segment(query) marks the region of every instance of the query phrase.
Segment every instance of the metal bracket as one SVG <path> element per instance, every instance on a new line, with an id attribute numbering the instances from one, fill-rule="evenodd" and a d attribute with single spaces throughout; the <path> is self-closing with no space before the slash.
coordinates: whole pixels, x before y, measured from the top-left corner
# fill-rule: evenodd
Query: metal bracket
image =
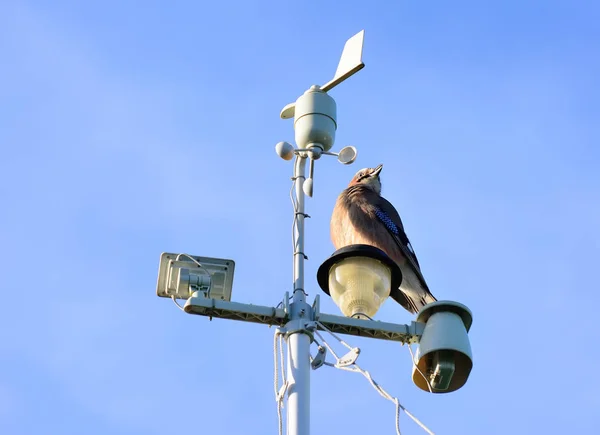
<path id="1" fill-rule="evenodd" d="M 279 326 L 287 335 L 298 332 L 305 333 L 310 336 L 312 341 L 313 332 L 317 327 L 316 320 L 333 333 L 396 341 L 405 344 L 418 344 L 425 328 L 425 323 L 412 321 L 410 325 L 394 324 L 385 322 L 350 318 L 323 313 L 319 312 L 319 304 L 316 299 L 313 305 L 314 309 L 308 304 L 304 304 L 305 315 L 291 323 L 292 309 L 298 309 L 289 303 L 289 292 L 285 297 L 281 308 L 239 303 L 208 298 L 201 292 L 197 292 L 186 301 L 184 308 L 187 313 L 217 318 L 232 319 Z"/>
<path id="2" fill-rule="evenodd" d="M 360 353 L 360 348 L 354 348 L 342 357 L 340 358 L 336 364 L 336 367 L 346 367 L 355 363 Z"/>
<path id="3" fill-rule="evenodd" d="M 409 341 L 408 339 L 408 344 L 415 344 L 419 343 L 421 337 L 424 331 L 426 324 L 427 323 L 412 321 L 408 329 L 410 336 Z"/>
<path id="4" fill-rule="evenodd" d="M 290 298 L 289 293 L 287 290 L 285 293 L 283 302 L 285 314 L 286 313 L 289 317 L 290 313 L 290 304 L 289 302 Z"/>
<path id="5" fill-rule="evenodd" d="M 317 355 L 312 359 L 311 364 L 312 369 L 315 370 L 319 368 L 324 364 L 326 357 L 326 348 L 320 345 L 319 344 L 317 351 Z"/>
<path id="6" fill-rule="evenodd" d="M 318 319 L 320 315 L 320 296 L 318 293 L 315 297 L 312 307 L 313 311 L 313 319 Z"/>
<path id="7" fill-rule="evenodd" d="M 314 340 L 314 330 L 316 330 L 317 326 L 316 322 L 303 319 L 296 319 L 288 322 L 285 327 L 281 328 L 284 333 L 286 338 L 293 334 L 298 333 L 302 333 L 307 334 L 310 338 L 312 343 Z"/>

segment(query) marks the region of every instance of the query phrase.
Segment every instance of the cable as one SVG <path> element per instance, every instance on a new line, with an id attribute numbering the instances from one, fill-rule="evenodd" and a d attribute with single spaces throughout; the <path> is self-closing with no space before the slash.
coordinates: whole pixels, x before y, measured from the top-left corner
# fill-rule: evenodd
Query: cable
<path id="1" fill-rule="evenodd" d="M 348 344 L 342 339 L 332 331 L 325 326 L 325 325 L 318 321 L 316 321 L 317 325 L 318 325 L 325 331 L 326 331 L 342 344 L 350 350 L 354 349 L 353 347 Z"/>
<path id="2" fill-rule="evenodd" d="M 279 341 L 280 361 L 280 367 L 282 375 L 283 384 L 287 384 L 286 375 L 285 364 L 283 347 L 283 343 L 284 339 L 283 338 L 283 334 L 279 333 Z"/>
<path id="3" fill-rule="evenodd" d="M 283 406 L 283 399 L 288 387 L 288 383 L 286 379 L 283 346 L 283 334 L 277 329 L 274 335 L 274 388 L 277 410 L 279 435 L 283 435 L 283 419 L 281 410 Z M 282 386 L 279 388 L 279 367 L 281 367 L 282 381 Z"/>
<path id="4" fill-rule="evenodd" d="M 183 256 L 187 257 L 188 258 L 197 265 L 201 268 L 211 277 L 212 277 L 212 274 L 199 262 L 191 256 L 187 254 L 183 253 L 179 254 L 178 254 L 175 260 L 175 261 L 179 261 L 180 257 Z"/>
<path id="5" fill-rule="evenodd" d="M 297 232 L 297 221 L 298 205 L 296 200 L 294 196 L 294 189 L 296 185 L 296 177 L 292 177 L 292 185 L 289 194 L 293 209 L 294 215 L 292 225 L 292 242 L 293 252 L 296 253 L 297 249 L 297 245 L 298 241 L 296 236 Z M 296 282 L 296 272 L 294 266 L 293 271 L 293 282 Z M 294 161 L 294 168 L 296 167 L 298 158 L 300 158 L 296 154 Z"/>
<path id="6" fill-rule="evenodd" d="M 172 295 L 171 297 L 176 306 L 181 310 L 185 312 L 185 311 L 184 307 L 179 304 L 176 299 L 175 295 Z"/>
<path id="7" fill-rule="evenodd" d="M 278 346 L 278 335 L 277 331 L 274 335 L 274 390 L 276 401 L 278 419 L 279 435 L 282 435 L 282 424 L 281 407 L 278 398 L 279 377 L 278 376 L 278 354 L 277 350 Z"/>
<path id="8" fill-rule="evenodd" d="M 337 360 L 335 361 L 339 361 L 339 358 L 335 352 L 327 342 L 324 338 L 318 331 L 319 330 L 315 330 L 314 332 L 322 341 L 325 346 L 334 357 Z"/>
<path id="9" fill-rule="evenodd" d="M 360 319 L 360 316 L 364 316 L 365 317 L 369 320 L 373 321 L 374 319 L 364 313 L 356 313 L 349 317 L 354 318 Z"/>
<path id="10" fill-rule="evenodd" d="M 429 380 L 415 363 L 414 355 L 410 344 L 407 344 L 411 357 L 411 361 L 413 366 L 423 378 L 425 381 L 427 385 L 428 389 L 430 393 L 433 393 L 433 390 L 429 381 Z"/>
<path id="11" fill-rule="evenodd" d="M 401 435 L 400 426 L 400 410 L 404 411 L 414 422 L 430 435 L 434 435 L 434 433 L 429 429 L 419 420 L 403 406 L 397 398 L 392 396 L 380 385 L 373 379 L 370 373 L 359 366 L 355 362 L 349 365 L 340 365 L 340 358 L 338 358 L 326 341 L 317 331 L 314 332 L 320 337 L 324 344 L 334 356 L 336 360 L 335 364 L 324 362 L 324 365 L 346 371 L 360 373 L 366 378 L 374 389 L 384 398 L 395 404 L 396 408 L 396 429 L 397 435 Z M 321 323 L 317 321 L 318 325 L 351 350 L 354 349 L 338 337 Z"/>
<path id="12" fill-rule="evenodd" d="M 300 175 L 296 176 L 296 168 L 298 164 L 298 159 L 303 157 L 301 157 L 296 154 L 294 161 L 294 175 L 291 179 L 292 183 L 289 194 L 293 209 L 292 236 L 292 244 L 294 257 L 297 255 L 302 255 L 307 261 L 308 259 L 305 253 L 298 250 L 299 241 L 298 226 L 298 215 L 302 215 L 305 219 L 310 217 L 309 215 L 303 212 L 299 212 L 298 207 L 298 199 L 294 193 L 299 178 L 305 179 L 305 175 Z M 293 270 L 293 281 L 295 284 L 297 277 L 295 267 Z M 294 291 L 301 290 L 306 294 L 304 289 L 295 288 Z"/>
<path id="13" fill-rule="evenodd" d="M 281 402 L 279 398 L 279 381 L 278 370 L 279 366 L 278 355 L 278 337 L 279 333 L 277 330 L 274 335 L 274 390 L 277 410 L 278 420 L 279 435 L 283 434 L 282 420 L 281 407 Z"/>

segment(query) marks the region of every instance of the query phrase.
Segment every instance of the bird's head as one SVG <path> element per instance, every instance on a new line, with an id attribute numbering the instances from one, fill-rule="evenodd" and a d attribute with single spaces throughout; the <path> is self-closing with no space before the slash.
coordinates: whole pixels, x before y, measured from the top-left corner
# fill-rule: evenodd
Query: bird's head
<path id="1" fill-rule="evenodd" d="M 381 183 L 379 175 L 384 165 L 381 164 L 374 168 L 366 168 L 362 169 L 355 174 L 350 183 L 349 186 L 359 185 L 363 185 L 371 189 L 378 194 L 382 193 L 381 192 Z"/>

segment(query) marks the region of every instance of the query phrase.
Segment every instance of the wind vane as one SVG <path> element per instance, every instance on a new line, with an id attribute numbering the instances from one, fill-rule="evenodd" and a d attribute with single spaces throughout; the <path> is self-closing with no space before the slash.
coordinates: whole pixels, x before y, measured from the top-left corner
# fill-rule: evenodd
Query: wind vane
<path id="1" fill-rule="evenodd" d="M 352 164 L 356 158 L 357 153 L 355 148 L 350 146 L 344 148 L 338 153 L 329 152 L 335 140 L 335 133 L 337 128 L 336 107 L 335 100 L 326 93 L 363 68 L 362 56 L 364 37 L 364 30 L 355 35 L 346 42 L 334 78 L 322 86 L 314 85 L 294 102 L 286 105 L 279 114 L 282 119 L 294 118 L 295 141 L 299 149 L 306 150 L 310 160 L 309 175 L 303 186 L 305 194 L 312 197 L 314 180 L 314 161 L 320 158 L 322 154 L 337 156 L 339 161 L 344 164 Z M 289 160 L 294 156 L 294 146 L 287 142 L 281 142 L 276 145 L 276 151 L 282 159 Z"/>

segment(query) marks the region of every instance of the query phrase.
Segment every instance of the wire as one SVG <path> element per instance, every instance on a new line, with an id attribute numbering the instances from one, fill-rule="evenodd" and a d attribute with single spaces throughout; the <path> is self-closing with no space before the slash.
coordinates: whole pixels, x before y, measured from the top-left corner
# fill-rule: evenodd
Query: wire
<path id="1" fill-rule="evenodd" d="M 288 383 L 286 379 L 283 347 L 283 335 L 280 330 L 276 330 L 274 337 L 274 388 L 277 410 L 279 435 L 283 435 L 283 419 L 281 410 L 283 406 L 283 399 L 288 387 Z M 282 386 L 279 388 L 279 369 L 281 366 Z"/>
<path id="2" fill-rule="evenodd" d="M 298 208 L 298 204 L 294 195 L 294 189 L 296 185 L 297 179 L 295 176 L 292 179 L 292 185 L 289 194 L 293 209 L 294 215 L 292 225 L 292 241 L 293 253 L 296 253 L 298 244 L 298 241 L 296 236 L 297 232 L 297 224 Z M 294 266 L 293 271 L 293 282 L 296 283 L 296 271 Z M 294 168 L 296 167 L 298 158 L 300 158 L 296 154 L 294 161 Z M 295 175 L 295 169 L 294 170 Z"/>
<path id="3" fill-rule="evenodd" d="M 370 373 L 359 366 L 355 362 L 349 365 L 340 365 L 340 360 L 322 336 L 316 330 L 315 332 L 321 339 L 323 343 L 330 351 L 336 360 L 335 364 L 324 361 L 324 365 L 346 371 L 360 373 L 366 378 L 374 389 L 384 398 L 395 404 L 396 410 L 396 429 L 397 435 L 401 435 L 400 426 L 400 409 L 404 412 L 419 426 L 430 435 L 434 435 L 435 434 L 403 406 L 397 398 L 392 396 L 380 385 L 374 380 Z M 318 325 L 347 347 L 353 349 L 346 343 L 321 323 L 317 321 Z"/>
<path id="4" fill-rule="evenodd" d="M 281 409 L 280 404 L 278 400 L 278 389 L 279 385 L 278 368 L 278 334 L 277 331 L 274 335 L 274 391 L 276 400 L 278 419 L 279 435 L 282 435 L 282 422 Z"/>
<path id="5" fill-rule="evenodd" d="M 292 236 L 292 243 L 294 259 L 296 255 L 302 255 L 307 261 L 308 259 L 305 253 L 298 250 L 299 242 L 298 215 L 302 215 L 304 219 L 311 217 L 307 214 L 298 210 L 299 206 L 298 199 L 294 191 L 298 184 L 297 185 L 299 179 L 306 179 L 305 175 L 296 175 L 296 170 L 300 156 L 296 154 L 294 161 L 294 175 L 292 178 L 292 185 L 289 194 L 293 209 Z M 293 269 L 293 281 L 295 284 L 297 279 L 295 267 Z M 294 288 L 294 291 L 301 290 L 306 294 L 305 289 Z"/>
<path id="6" fill-rule="evenodd" d="M 176 306 L 181 310 L 185 312 L 185 311 L 184 307 L 179 304 L 176 299 L 175 295 L 172 295 L 171 297 Z"/>
<path id="7" fill-rule="evenodd" d="M 178 254 L 175 260 L 175 261 L 179 261 L 180 257 L 183 256 L 187 257 L 188 258 L 197 265 L 201 268 L 210 276 L 212 276 L 212 274 L 199 262 L 196 259 L 189 255 L 184 253 L 180 253 L 182 254 Z"/>
<path id="8" fill-rule="evenodd" d="M 352 315 L 351 318 L 355 318 L 360 319 L 360 316 L 364 316 L 365 317 L 369 320 L 373 321 L 374 319 L 367 315 L 363 313 L 356 313 Z"/>
<path id="9" fill-rule="evenodd" d="M 316 330 L 315 329 L 315 334 L 322 340 L 323 344 L 336 359 L 337 362 L 339 359 L 339 358 L 335 352 L 326 341 L 322 335 Z"/>
<path id="10" fill-rule="evenodd" d="M 430 393 L 433 393 L 433 390 L 429 381 L 429 380 L 423 373 L 417 365 L 416 365 L 414 356 L 411 345 L 407 344 L 411 357 L 411 361 L 413 366 L 423 378 L 424 379 L 426 383 Z"/>
<path id="11" fill-rule="evenodd" d="M 318 325 L 325 331 L 326 331 L 342 344 L 350 350 L 354 349 L 353 347 L 348 344 L 342 339 L 332 331 L 325 326 L 325 325 L 318 321 L 316 321 L 317 325 Z"/>
<path id="12" fill-rule="evenodd" d="M 280 361 L 280 368 L 281 370 L 283 383 L 286 384 L 287 382 L 286 378 L 285 363 L 284 359 L 283 342 L 283 334 L 279 334 L 279 341 Z"/>
<path id="13" fill-rule="evenodd" d="M 282 435 L 283 430 L 282 425 L 281 403 L 279 399 L 279 382 L 278 369 L 279 365 L 278 356 L 278 336 L 279 334 L 277 330 L 274 336 L 274 390 L 276 402 L 278 421 L 279 435 Z"/>

